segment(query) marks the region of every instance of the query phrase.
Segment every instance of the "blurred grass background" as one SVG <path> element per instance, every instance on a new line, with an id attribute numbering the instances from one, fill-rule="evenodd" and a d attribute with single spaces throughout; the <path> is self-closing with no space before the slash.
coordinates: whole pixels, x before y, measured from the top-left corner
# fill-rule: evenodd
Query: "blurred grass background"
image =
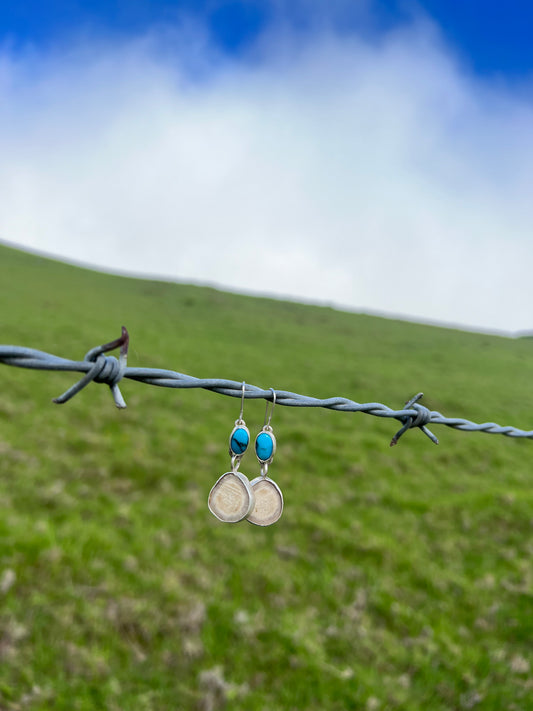
<path id="1" fill-rule="evenodd" d="M 117 411 L 107 387 L 91 385 L 63 407 L 50 402 L 77 379 L 74 374 L 34 372 L 0 366 L 0 709 L 218 710 L 327 709 L 532 709 L 533 514 L 530 464 L 533 442 L 433 428 L 441 443 L 437 448 L 418 431 L 410 431 L 393 450 L 387 446 L 399 423 L 357 414 L 277 407 L 272 422 L 279 446 L 269 472 L 284 492 L 285 512 L 271 528 L 221 524 L 206 510 L 209 488 L 228 467 L 227 440 L 240 408 L 240 401 L 200 390 L 168 390 L 125 381 L 121 387 L 129 409 Z M 129 365 L 168 368 L 201 377 L 220 377 L 322 397 L 339 395 L 399 407 L 421 389 L 427 406 L 448 415 L 531 428 L 532 341 L 476 334 L 336 311 L 332 309 L 229 294 L 212 289 L 105 275 L 0 246 L 1 342 L 33 347 L 76 360 L 92 347 L 119 337 L 122 323 L 131 333 Z M 246 401 L 244 415 L 253 437 L 263 424 L 264 402 Z M 260 472 L 252 450 L 244 458 L 240 469 L 251 478 Z"/>

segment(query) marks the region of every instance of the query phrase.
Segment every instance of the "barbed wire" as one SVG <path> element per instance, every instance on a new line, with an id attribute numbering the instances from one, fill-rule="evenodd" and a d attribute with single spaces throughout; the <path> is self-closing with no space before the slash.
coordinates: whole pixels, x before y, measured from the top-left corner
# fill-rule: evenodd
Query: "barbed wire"
<path id="1" fill-rule="evenodd" d="M 401 422 L 402 426 L 389 443 L 393 446 L 408 429 L 419 428 L 437 445 L 439 441 L 426 425 L 437 424 L 468 432 L 483 432 L 491 434 L 500 434 L 508 437 L 533 439 L 533 432 L 489 422 L 478 424 L 462 418 L 449 418 L 436 411 L 432 411 L 419 403 L 423 393 L 419 393 L 409 400 L 403 409 L 396 410 L 377 402 L 359 403 L 344 397 L 316 398 L 287 391 L 261 388 L 251 384 L 218 378 L 202 379 L 170 370 L 151 368 L 127 367 L 129 336 L 126 328 L 122 326 L 122 336 L 116 340 L 89 350 L 82 361 L 74 361 L 31 348 L 0 344 L 0 362 L 12 366 L 37 370 L 81 372 L 85 374 L 80 380 L 52 402 L 64 404 L 91 382 L 107 384 L 110 388 L 117 408 L 125 408 L 126 404 L 118 386 L 119 382 L 124 378 L 160 387 L 177 388 L 200 388 L 231 397 L 242 398 L 249 399 L 264 399 L 272 402 L 275 394 L 275 405 L 294 407 L 319 407 L 346 412 L 358 412 L 379 417 L 392 418 Z M 120 347 L 119 359 L 103 354 Z"/>

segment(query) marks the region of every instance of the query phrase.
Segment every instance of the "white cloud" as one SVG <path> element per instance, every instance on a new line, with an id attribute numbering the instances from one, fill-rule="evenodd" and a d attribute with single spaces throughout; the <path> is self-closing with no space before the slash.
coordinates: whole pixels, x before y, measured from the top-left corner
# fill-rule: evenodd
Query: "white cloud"
<path id="1" fill-rule="evenodd" d="M 285 34 L 264 37 L 252 61 L 239 64 L 218 58 L 197 28 L 111 44 L 85 44 L 44 57 L 35 52 L 14 58 L 5 50 L 0 58 L 0 238 L 94 265 L 260 292 L 270 292 L 351 307 L 507 331 L 531 328 L 533 241 L 533 108 L 502 85 L 491 87 L 464 73 L 427 23 L 421 22 L 373 40 L 326 33 L 297 41 Z"/>

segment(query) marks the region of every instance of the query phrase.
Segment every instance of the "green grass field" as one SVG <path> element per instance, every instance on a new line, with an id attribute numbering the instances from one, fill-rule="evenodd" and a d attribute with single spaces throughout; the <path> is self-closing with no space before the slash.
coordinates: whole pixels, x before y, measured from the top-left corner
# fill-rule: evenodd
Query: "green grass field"
<path id="1" fill-rule="evenodd" d="M 409 431 L 394 449 L 388 444 L 399 423 L 359 414 L 276 406 L 272 422 L 279 446 L 269 472 L 284 492 L 285 510 L 280 522 L 269 528 L 219 523 L 207 510 L 207 494 L 219 475 L 228 470 L 227 438 L 239 413 L 240 401 L 201 390 L 169 390 L 124 380 L 121 387 L 129 409 L 117 411 L 107 386 L 92 384 L 62 407 L 50 401 L 77 380 L 75 374 L 27 371 L 0 365 L 0 709 L 148 711 L 167 710 L 234 711 L 432 709 L 533 710 L 533 502 L 531 465 L 533 442 L 432 427 L 441 442 L 437 448 L 418 430 Z M 474 334 L 193 287 L 105 275 L 0 247 L 0 340 L 80 360 L 91 347 L 118 338 L 123 323 L 131 334 L 129 365 L 172 369 L 200 377 L 226 378 L 322 397 L 337 395 L 399 407 L 421 389 L 427 406 L 453 416 L 533 428 L 533 341 Z M 253 436 L 263 424 L 264 401 L 246 401 L 244 415 Z M 240 469 L 251 478 L 260 472 L 252 450 L 244 458 Z"/>

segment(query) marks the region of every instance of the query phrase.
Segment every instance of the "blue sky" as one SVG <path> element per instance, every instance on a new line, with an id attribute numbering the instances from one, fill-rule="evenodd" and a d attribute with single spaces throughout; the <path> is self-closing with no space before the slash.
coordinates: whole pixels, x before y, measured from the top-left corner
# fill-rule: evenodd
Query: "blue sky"
<path id="1" fill-rule="evenodd" d="M 533 69 L 533 4 L 526 0 L 472 0 L 465 2 L 445 0 L 421 0 L 417 3 L 400 0 L 377 0 L 371 3 L 366 2 L 329 0 L 303 2 L 299 0 L 280 2 L 269 0 L 211 0 L 207 2 L 191 0 L 125 0 L 84 2 L 79 0 L 21 0 L 21 2 L 3 2 L 0 13 L 0 36 L 17 46 L 33 43 L 44 46 L 63 41 L 81 32 L 124 36 L 145 32 L 148 27 L 173 23 L 187 15 L 204 24 L 208 29 L 212 42 L 224 52 L 241 57 L 264 29 L 281 18 L 298 31 L 310 31 L 317 22 L 328 22 L 338 30 L 345 32 L 361 30 L 374 35 L 409 21 L 415 13 L 424 13 L 437 24 L 444 38 L 471 70 L 486 76 L 501 75 L 512 78 L 528 77 Z"/>
<path id="2" fill-rule="evenodd" d="M 32 2 L 0 5 L 0 240 L 111 270 L 216 285 L 237 291 L 265 294 L 492 331 L 514 332 L 531 328 L 533 241 L 533 6 L 527 3 L 366 0 L 209 2 Z"/>

